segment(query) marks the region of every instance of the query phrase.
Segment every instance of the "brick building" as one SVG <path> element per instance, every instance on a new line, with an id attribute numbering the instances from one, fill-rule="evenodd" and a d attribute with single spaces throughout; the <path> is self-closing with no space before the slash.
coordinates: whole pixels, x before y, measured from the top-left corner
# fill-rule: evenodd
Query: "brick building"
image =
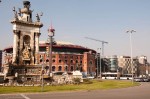
<path id="1" fill-rule="evenodd" d="M 53 44 L 52 59 L 52 72 L 59 72 L 57 71 L 64 72 L 71 72 L 75 70 L 79 70 L 84 73 L 82 74 L 88 75 L 86 74 L 93 75 L 94 75 L 96 70 L 95 61 L 95 59 L 96 51 L 77 45 L 61 43 L 62 42 L 59 42 L 54 45 Z M 49 64 L 49 54 L 47 53 L 47 49 L 49 45 L 48 43 L 44 42 L 43 42 L 39 44 L 38 65 L 44 65 L 45 69 L 45 72 L 48 72 Z M 10 63 L 12 63 L 12 56 L 13 48 L 11 47 L 9 47 L 3 50 L 5 51 L 4 62 L 5 64 Z"/>

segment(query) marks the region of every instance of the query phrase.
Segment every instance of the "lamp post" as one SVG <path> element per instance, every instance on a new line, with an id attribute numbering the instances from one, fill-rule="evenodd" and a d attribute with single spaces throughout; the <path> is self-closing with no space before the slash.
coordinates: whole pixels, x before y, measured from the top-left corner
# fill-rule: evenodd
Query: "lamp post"
<path id="1" fill-rule="evenodd" d="M 52 28 L 52 25 L 49 30 L 48 28 L 48 31 L 49 41 L 50 39 L 49 44 L 49 73 L 47 73 L 51 76 L 50 74 L 52 70 L 52 49 L 53 41 L 53 37 L 55 33 L 55 29 Z"/>
<path id="2" fill-rule="evenodd" d="M 130 61 L 131 65 L 131 67 L 132 71 L 131 69 L 132 75 L 132 85 L 134 80 L 133 73 L 133 64 L 132 51 L 132 33 L 137 31 L 133 30 L 128 30 L 130 31 L 126 31 L 126 33 L 129 33 L 130 37 L 130 44 L 131 56 L 131 63 Z"/>
<path id="3" fill-rule="evenodd" d="M 44 78 L 43 80 L 44 76 L 44 62 L 42 64 L 42 75 L 41 73 L 42 77 L 42 85 L 41 90 L 43 93 L 44 87 Z M 42 60 L 44 61 L 44 59 Z"/>

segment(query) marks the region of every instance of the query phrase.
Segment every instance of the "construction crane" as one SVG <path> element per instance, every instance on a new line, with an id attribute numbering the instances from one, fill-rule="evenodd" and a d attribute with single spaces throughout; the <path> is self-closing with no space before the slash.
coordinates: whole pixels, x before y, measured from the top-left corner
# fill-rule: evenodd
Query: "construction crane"
<path id="1" fill-rule="evenodd" d="M 100 40 L 94 39 L 95 38 L 85 37 L 87 39 L 93 40 L 99 42 L 103 43 L 102 44 L 102 56 L 104 56 L 104 44 L 108 44 L 108 42 Z"/>

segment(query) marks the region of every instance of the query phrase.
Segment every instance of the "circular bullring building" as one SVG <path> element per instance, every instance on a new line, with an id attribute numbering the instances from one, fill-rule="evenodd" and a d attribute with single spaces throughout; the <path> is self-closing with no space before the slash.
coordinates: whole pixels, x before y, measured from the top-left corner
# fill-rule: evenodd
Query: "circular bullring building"
<path id="1" fill-rule="evenodd" d="M 52 51 L 52 62 L 51 71 L 54 72 L 71 72 L 77 70 L 79 70 L 84 73 L 82 74 L 88 75 L 86 74 L 93 75 L 94 75 L 96 70 L 96 66 L 95 59 L 96 51 L 82 46 L 76 45 L 70 43 L 64 42 L 55 42 L 55 44 L 53 44 Z M 49 68 L 49 53 L 48 51 L 49 45 L 50 44 L 43 41 L 40 41 L 39 46 L 38 61 L 38 63 L 36 64 L 43 65 L 44 65 L 45 71 L 46 72 L 48 72 Z M 4 49 L 5 52 L 4 61 L 5 64 L 10 63 L 12 63 L 13 51 L 13 47 L 9 47 Z"/>

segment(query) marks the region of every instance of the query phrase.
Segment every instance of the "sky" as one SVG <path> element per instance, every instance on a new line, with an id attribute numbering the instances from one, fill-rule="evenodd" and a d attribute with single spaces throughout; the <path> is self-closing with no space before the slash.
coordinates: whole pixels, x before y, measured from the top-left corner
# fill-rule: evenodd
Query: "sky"
<path id="1" fill-rule="evenodd" d="M 106 41 L 109 43 L 104 45 L 104 56 L 119 55 L 117 56 L 123 55 L 130 56 L 130 43 L 129 34 L 125 31 L 131 30 L 135 30 L 136 32 L 132 34 L 132 38 L 133 56 L 139 56 L 144 55 L 148 57 L 150 63 L 150 43 L 149 45 L 150 39 L 150 0 L 29 0 L 31 3 L 31 9 L 35 11 L 33 11 L 33 20 L 36 20 L 35 14 L 43 12 L 43 16 L 41 18 L 41 22 L 45 25 L 41 28 L 41 32 L 40 41 L 46 41 L 48 37 L 47 29 L 50 27 L 51 21 L 56 31 L 54 37 L 56 41 L 63 41 L 68 42 L 86 47 L 99 51 L 97 49 L 102 47 L 100 42 L 92 40 L 86 39 L 85 37 L 93 38 L 99 40 Z M 14 17 L 12 9 L 15 5 L 16 9 L 23 8 L 23 0 L 3 0 L 0 4 L 0 49 L 3 49 L 9 46 L 13 46 L 13 38 L 12 25 L 10 22 Z"/>

